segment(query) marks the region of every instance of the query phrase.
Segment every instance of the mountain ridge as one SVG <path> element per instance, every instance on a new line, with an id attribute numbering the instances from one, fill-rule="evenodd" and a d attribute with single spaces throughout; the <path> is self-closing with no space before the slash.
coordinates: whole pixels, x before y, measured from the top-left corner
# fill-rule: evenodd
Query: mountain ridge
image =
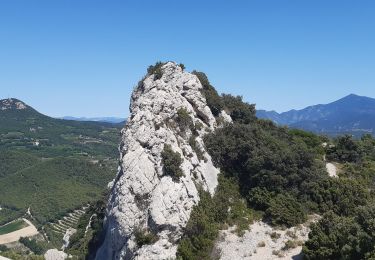
<path id="1" fill-rule="evenodd" d="M 375 99 L 369 97 L 356 95 L 357 94 L 350 94 L 342 98 L 327 104 L 320 104 L 314 105 L 298 110 L 293 109 L 282 113 L 278 113 L 274 111 L 258 110 L 257 115 L 259 118 L 271 120 L 280 125 L 286 125 L 290 127 L 297 128 L 321 134 L 325 134 L 334 136 L 342 134 L 352 134 L 358 136 L 367 133 L 375 134 L 375 106 Z"/>

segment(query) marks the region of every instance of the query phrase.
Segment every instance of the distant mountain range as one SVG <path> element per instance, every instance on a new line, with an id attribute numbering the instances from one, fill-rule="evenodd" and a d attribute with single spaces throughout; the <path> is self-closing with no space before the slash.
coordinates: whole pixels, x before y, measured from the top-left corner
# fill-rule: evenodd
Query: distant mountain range
<path id="1" fill-rule="evenodd" d="M 352 134 L 356 136 L 360 136 L 366 133 L 375 134 L 375 99 L 367 97 L 351 94 L 343 98 L 328 104 L 321 104 L 307 107 L 300 110 L 291 110 L 283 113 L 279 113 L 272 111 L 258 110 L 257 113 L 258 118 L 269 119 L 280 125 L 286 125 L 290 127 L 297 128 L 321 134 L 333 136 L 341 134 Z"/>
<path id="2" fill-rule="evenodd" d="M 116 123 L 121 123 L 125 121 L 125 118 L 113 117 L 78 117 L 66 116 L 59 119 L 69 120 L 80 121 L 89 121 L 100 122 L 113 123 L 118 124 Z"/>

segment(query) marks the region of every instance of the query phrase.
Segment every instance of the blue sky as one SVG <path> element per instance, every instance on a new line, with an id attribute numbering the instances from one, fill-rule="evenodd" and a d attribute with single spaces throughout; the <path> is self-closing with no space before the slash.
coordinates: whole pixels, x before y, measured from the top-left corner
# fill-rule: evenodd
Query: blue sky
<path id="1" fill-rule="evenodd" d="M 303 107 L 318 103 L 327 103 L 351 93 L 375 97 L 375 1 L 319 0 L 302 1 L 298 0 L 232 0 L 192 0 L 188 1 L 156 0 L 121 1 L 103 0 L 2 0 L 0 4 L 0 98 L 15 97 L 21 99 L 47 115 L 56 116 L 127 116 L 130 94 L 134 86 L 146 71 L 147 66 L 158 61 L 172 60 L 184 63 L 189 71 L 194 69 L 206 72 L 211 82 L 219 91 L 243 96 L 246 101 L 257 104 L 258 108 L 281 111 Z"/>

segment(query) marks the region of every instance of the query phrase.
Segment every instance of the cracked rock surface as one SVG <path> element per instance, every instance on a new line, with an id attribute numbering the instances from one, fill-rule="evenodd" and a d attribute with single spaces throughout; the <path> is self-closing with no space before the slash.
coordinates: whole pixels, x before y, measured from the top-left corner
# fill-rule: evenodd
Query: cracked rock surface
<path id="1" fill-rule="evenodd" d="M 172 259 L 176 257 L 177 243 L 189 219 L 192 208 L 199 202 L 198 186 L 213 194 L 218 183 L 217 177 L 219 173 L 218 169 L 214 167 L 210 157 L 204 149 L 203 138 L 204 134 L 216 128 L 216 121 L 201 92 L 202 86 L 198 79 L 195 75 L 183 71 L 180 66 L 172 62 L 168 62 L 161 67 L 162 76 L 159 80 L 155 75 L 147 75 L 134 90 L 131 98 L 130 113 L 126 126 L 122 131 L 122 141 L 120 147 L 120 169 L 114 182 L 108 204 L 106 224 L 106 238 L 97 255 L 97 259 Z M 169 144 L 174 152 L 178 152 L 183 160 L 181 167 L 184 174 L 178 181 L 164 174 L 161 155 L 165 144 Z M 155 235 L 157 241 L 148 245 L 138 246 L 134 234 L 137 229 L 149 232 Z M 180 109 L 185 109 L 191 118 L 193 127 L 184 127 L 178 124 L 177 113 Z M 196 143 L 195 148 L 190 145 L 191 138 L 195 138 Z M 230 116 L 223 115 L 224 120 L 230 121 Z M 197 148 L 204 156 L 197 156 Z"/>

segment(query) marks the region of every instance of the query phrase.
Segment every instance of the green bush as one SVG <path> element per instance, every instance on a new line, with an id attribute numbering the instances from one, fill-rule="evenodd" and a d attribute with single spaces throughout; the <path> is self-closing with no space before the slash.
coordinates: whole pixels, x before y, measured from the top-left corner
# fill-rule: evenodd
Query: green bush
<path id="1" fill-rule="evenodd" d="M 211 85 L 207 77 L 203 72 L 193 71 L 192 74 L 196 75 L 198 78 L 203 87 L 202 92 L 206 99 L 208 107 L 209 107 L 213 115 L 217 117 L 223 109 L 223 103 L 221 98 L 214 87 Z"/>
<path id="2" fill-rule="evenodd" d="M 181 156 L 178 152 L 173 151 L 171 146 L 167 144 L 165 144 L 163 150 L 161 154 L 162 158 L 162 163 L 164 167 L 164 174 L 172 177 L 173 180 L 177 181 L 184 175 L 182 170 L 180 167 L 183 161 L 182 157 Z"/>
<path id="3" fill-rule="evenodd" d="M 154 80 L 157 80 L 161 78 L 163 74 L 162 69 L 161 69 L 164 64 L 165 66 L 165 63 L 159 61 L 154 65 L 150 65 L 147 70 L 148 75 L 150 75 L 154 74 Z"/>
<path id="4" fill-rule="evenodd" d="M 329 160 L 341 162 L 357 162 L 361 159 L 363 155 L 359 145 L 350 135 L 344 135 L 346 136 L 341 136 L 336 139 L 335 141 L 335 145 L 327 149 L 327 159 Z"/>
<path id="5" fill-rule="evenodd" d="M 290 226 L 303 221 L 307 212 L 325 212 L 331 209 L 338 214 L 350 215 L 357 206 L 366 204 L 369 197 L 368 192 L 360 182 L 345 178 L 333 179 L 328 176 L 321 160 L 321 152 L 317 146 L 319 142 L 316 138 L 302 132 L 291 131 L 286 128 L 278 127 L 269 121 L 255 120 L 250 124 L 236 123 L 219 128 L 205 137 L 205 145 L 215 164 L 220 167 L 226 176 L 234 177 L 239 183 L 242 196 L 246 197 L 250 207 L 266 212 L 266 216 L 273 224 Z M 283 209 L 278 207 L 283 204 Z"/>
<path id="6" fill-rule="evenodd" d="M 296 225 L 305 221 L 306 219 L 306 214 L 301 204 L 293 197 L 289 195 L 285 194 L 279 194 L 269 202 L 269 207 L 267 208 L 265 217 L 274 225 L 285 225 L 289 227 Z"/>
<path id="7" fill-rule="evenodd" d="M 186 108 L 181 108 L 177 110 L 177 116 L 176 121 L 181 131 L 187 131 L 188 129 L 193 130 L 194 128 L 193 120 L 192 119 Z"/>
<path id="8" fill-rule="evenodd" d="M 229 94 L 224 94 L 223 93 L 222 98 L 223 105 L 225 109 L 229 114 L 235 123 L 236 122 L 246 124 L 248 124 L 255 121 L 256 117 L 255 113 L 256 115 L 255 105 L 246 103 L 242 101 L 242 97 L 240 96 L 233 96 Z"/>
<path id="9" fill-rule="evenodd" d="M 34 239 L 27 238 L 23 237 L 22 236 L 19 240 L 20 244 L 21 243 L 31 250 L 31 251 L 37 255 L 43 255 L 47 249 L 42 246 Z"/>
<path id="10" fill-rule="evenodd" d="M 155 243 L 158 239 L 156 235 L 149 231 L 148 231 L 141 229 L 136 229 L 134 233 L 135 239 L 136 242 L 138 247 L 142 247 L 144 245 L 149 245 Z"/>
<path id="11" fill-rule="evenodd" d="M 317 224 L 313 225 L 310 233 L 309 234 L 309 240 L 304 244 L 303 251 L 306 259 L 310 260 L 333 259 L 365 259 L 365 255 L 373 250 L 374 240 L 373 234 L 368 234 L 364 232 L 361 226 L 356 222 L 354 218 L 338 216 L 332 212 L 328 212 Z"/>
<path id="12" fill-rule="evenodd" d="M 219 230 L 224 224 L 237 225 L 239 234 L 243 229 L 247 229 L 249 224 L 252 222 L 255 216 L 253 212 L 247 208 L 246 203 L 243 201 L 239 192 L 239 188 L 235 181 L 219 176 L 219 184 L 213 197 L 207 192 L 200 190 L 200 201 L 198 205 L 194 207 L 184 233 L 184 235 L 180 242 L 178 247 L 177 258 L 185 260 L 206 259 L 211 259 L 211 253 L 214 245 L 219 233 Z"/>

